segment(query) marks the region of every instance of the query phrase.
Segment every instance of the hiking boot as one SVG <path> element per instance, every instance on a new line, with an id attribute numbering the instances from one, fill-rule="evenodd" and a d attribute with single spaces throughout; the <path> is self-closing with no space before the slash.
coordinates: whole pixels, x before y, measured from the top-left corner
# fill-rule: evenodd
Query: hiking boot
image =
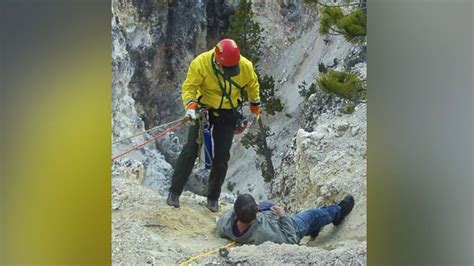
<path id="1" fill-rule="evenodd" d="M 311 241 L 312 240 L 313 240 L 319 235 L 320 231 L 320 229 L 310 234 Z"/>
<path id="2" fill-rule="evenodd" d="M 211 211 L 213 212 L 217 212 L 219 211 L 218 202 L 217 200 L 210 200 L 208 199 L 206 207 Z"/>
<path id="3" fill-rule="evenodd" d="M 352 210 L 354 206 L 354 199 L 351 195 L 347 195 L 338 205 L 340 206 L 341 210 L 339 217 L 333 221 L 333 224 L 336 225 L 336 226 L 341 224 L 344 219 Z"/>
<path id="4" fill-rule="evenodd" d="M 178 194 L 172 193 L 170 192 L 167 199 L 167 204 L 170 206 L 175 206 L 173 207 L 178 208 L 180 207 L 179 200 L 180 195 Z"/>

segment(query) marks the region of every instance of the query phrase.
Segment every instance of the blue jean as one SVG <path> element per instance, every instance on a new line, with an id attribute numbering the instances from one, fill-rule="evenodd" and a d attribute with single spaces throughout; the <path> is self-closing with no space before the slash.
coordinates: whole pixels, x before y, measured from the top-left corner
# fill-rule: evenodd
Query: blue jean
<path id="1" fill-rule="evenodd" d="M 321 228 L 330 223 L 334 221 L 340 214 L 341 209 L 339 205 L 335 204 L 330 206 L 319 208 L 312 209 L 293 215 L 291 219 L 295 228 L 297 236 L 301 239 L 305 236 L 310 235 L 314 233 L 319 232 Z"/>

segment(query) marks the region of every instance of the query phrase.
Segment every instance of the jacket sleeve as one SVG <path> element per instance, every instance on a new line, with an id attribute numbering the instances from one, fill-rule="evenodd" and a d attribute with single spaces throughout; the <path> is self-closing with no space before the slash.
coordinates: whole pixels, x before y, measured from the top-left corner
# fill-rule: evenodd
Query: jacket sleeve
<path id="1" fill-rule="evenodd" d="M 285 215 L 279 218 L 279 220 L 280 226 L 283 233 L 286 237 L 290 244 L 298 244 L 299 241 L 297 236 L 296 233 L 293 223 L 288 215 Z"/>
<path id="2" fill-rule="evenodd" d="M 197 102 L 197 93 L 199 88 L 203 81 L 203 77 L 199 70 L 199 58 L 195 58 L 191 63 L 188 70 L 186 79 L 185 80 L 182 86 L 182 95 L 181 95 L 183 103 L 185 107 L 192 101 Z"/>
<path id="3" fill-rule="evenodd" d="M 258 80 L 258 78 L 253 67 L 253 64 L 250 64 L 251 72 L 251 76 L 249 81 L 247 84 L 247 89 L 249 100 L 249 102 L 256 105 L 260 104 L 260 86 Z"/>
<path id="4" fill-rule="evenodd" d="M 226 226 L 229 222 L 230 216 L 232 216 L 228 213 L 226 213 L 220 217 L 217 222 L 217 233 L 222 237 L 229 237 L 226 232 Z"/>
<path id="5" fill-rule="evenodd" d="M 217 232 L 220 237 L 226 237 L 226 236 L 223 229 L 222 224 L 219 224 L 219 221 L 217 224 Z"/>

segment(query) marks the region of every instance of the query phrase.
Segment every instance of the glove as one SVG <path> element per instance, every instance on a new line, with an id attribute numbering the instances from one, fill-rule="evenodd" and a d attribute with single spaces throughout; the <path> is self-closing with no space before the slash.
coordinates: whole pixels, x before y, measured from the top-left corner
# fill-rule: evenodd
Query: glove
<path id="1" fill-rule="evenodd" d="M 197 118 L 196 110 L 198 106 L 198 104 L 194 102 L 191 102 L 187 105 L 186 110 L 185 117 L 187 117 L 191 119 L 192 120 L 196 120 Z"/>
<path id="2" fill-rule="evenodd" d="M 251 103 L 250 106 L 250 110 L 254 115 L 258 115 L 260 114 L 260 110 L 259 105 L 256 105 Z"/>

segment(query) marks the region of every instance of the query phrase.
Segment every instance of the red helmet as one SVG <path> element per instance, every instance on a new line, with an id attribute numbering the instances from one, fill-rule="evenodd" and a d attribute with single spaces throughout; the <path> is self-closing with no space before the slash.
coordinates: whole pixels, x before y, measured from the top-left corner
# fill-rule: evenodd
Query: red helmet
<path id="1" fill-rule="evenodd" d="M 240 56 L 240 51 L 236 43 L 231 39 L 223 39 L 216 45 L 215 50 L 215 56 L 216 62 L 223 66 L 229 67 L 238 65 L 239 64 Z"/>

